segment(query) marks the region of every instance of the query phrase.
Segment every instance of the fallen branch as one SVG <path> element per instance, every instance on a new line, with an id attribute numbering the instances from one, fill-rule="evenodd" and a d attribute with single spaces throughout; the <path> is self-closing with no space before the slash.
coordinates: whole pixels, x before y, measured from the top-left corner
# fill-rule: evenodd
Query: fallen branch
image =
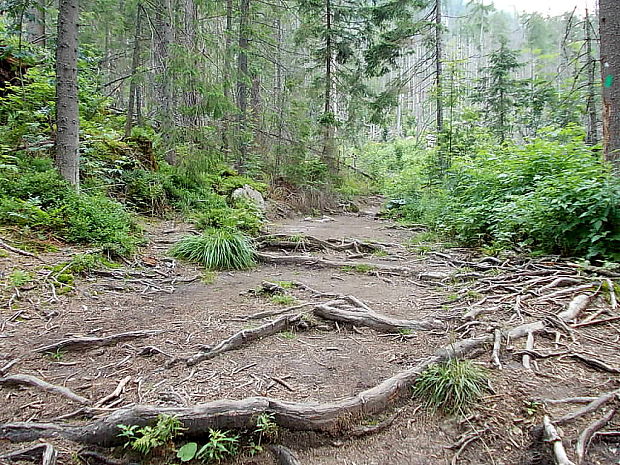
<path id="1" fill-rule="evenodd" d="M 586 326 L 591 326 L 599 324 L 603 324 L 611 322 L 619 321 L 620 320 L 620 316 L 615 316 L 617 317 L 612 317 L 604 319 L 585 322 L 579 323 L 572 325 L 573 328 L 585 327 Z"/>
<path id="2" fill-rule="evenodd" d="M 620 374 L 620 369 L 611 366 L 600 360 L 593 358 L 585 356 L 582 354 L 574 353 L 576 354 L 570 354 L 571 357 L 580 361 L 591 367 L 610 373 L 616 374 Z"/>
<path id="3" fill-rule="evenodd" d="M 0 378 L 0 383 L 9 386 L 19 386 L 26 385 L 35 387 L 48 392 L 60 395 L 83 405 L 90 404 L 90 400 L 87 399 L 62 386 L 54 385 L 33 376 L 22 374 L 16 374 Z"/>
<path id="4" fill-rule="evenodd" d="M 134 331 L 102 337 L 79 337 L 62 340 L 62 341 L 35 349 L 33 351 L 38 353 L 53 352 L 62 349 L 72 348 L 84 346 L 92 346 L 97 347 L 111 345 L 123 341 L 138 338 L 148 337 L 165 332 L 161 330 L 142 330 L 140 331 Z"/>
<path id="5" fill-rule="evenodd" d="M 19 359 L 15 359 L 10 361 L 2 367 L 0 369 L 0 376 L 4 376 L 13 366 L 19 362 Z"/>
<path id="6" fill-rule="evenodd" d="M 289 449 L 283 446 L 279 445 L 271 445 L 267 447 L 274 453 L 279 465 L 301 465 L 301 463 L 293 452 Z"/>
<path id="7" fill-rule="evenodd" d="M 41 460 L 42 465 L 55 465 L 57 460 L 57 453 L 52 445 L 45 443 L 43 444 L 39 444 L 28 448 L 2 455 L 0 455 L 0 463 L 15 461 L 23 461 L 27 460 L 32 461 L 36 461 Z"/>
<path id="8" fill-rule="evenodd" d="M 257 328 L 243 330 L 223 341 L 209 350 L 201 352 L 187 359 L 185 364 L 192 366 L 215 357 L 224 352 L 239 349 L 249 342 L 284 331 L 298 325 L 302 318 L 302 314 L 296 315 L 286 315 Z"/>
<path id="9" fill-rule="evenodd" d="M 608 424 L 615 414 L 617 410 L 611 410 L 601 418 L 589 424 L 582 432 L 579 436 L 576 446 L 577 465 L 581 465 L 584 461 L 590 441 L 594 435 Z"/>
<path id="10" fill-rule="evenodd" d="M 500 355 L 502 335 L 500 330 L 496 329 L 494 332 L 494 342 L 492 354 L 492 360 L 494 365 L 500 370 L 502 369 L 502 365 L 500 359 Z"/>

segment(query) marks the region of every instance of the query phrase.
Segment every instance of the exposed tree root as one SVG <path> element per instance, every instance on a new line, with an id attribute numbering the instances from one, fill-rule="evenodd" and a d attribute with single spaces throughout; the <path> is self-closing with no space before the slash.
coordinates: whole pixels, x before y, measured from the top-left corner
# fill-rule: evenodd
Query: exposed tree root
<path id="1" fill-rule="evenodd" d="M 133 425 L 145 425 L 155 421 L 159 414 L 176 415 L 183 424 L 187 435 L 200 435 L 210 428 L 237 430 L 255 428 L 256 416 L 262 413 L 271 413 L 280 427 L 296 431 L 314 431 L 339 434 L 351 429 L 354 423 L 361 418 L 383 412 L 409 393 L 411 387 L 421 372 L 431 364 L 447 360 L 454 357 L 464 357 L 492 341 L 492 334 L 484 337 L 468 339 L 448 345 L 415 366 L 399 373 L 376 386 L 351 397 L 329 403 L 303 402 L 292 402 L 263 397 L 255 397 L 242 400 L 220 400 L 191 407 L 164 407 L 142 406 L 120 409 L 107 416 L 82 425 L 25 422 L 0 425 L 0 438 L 15 442 L 31 441 L 46 437 L 61 437 L 78 443 L 108 446 L 120 444 L 118 424 Z"/>
<path id="2" fill-rule="evenodd" d="M 543 422 L 544 434 L 544 440 L 552 444 L 556 465 L 576 465 L 571 461 L 569 460 L 560 435 L 548 416 L 544 416 Z"/>
<path id="3" fill-rule="evenodd" d="M 42 259 L 38 256 L 30 252 L 25 251 L 21 249 L 13 247 L 7 244 L 7 243 L 0 239 L 0 248 L 3 248 L 7 250 L 16 254 L 32 258 L 42 261 Z"/>
<path id="4" fill-rule="evenodd" d="M 77 455 L 79 459 L 88 465 L 126 465 L 127 462 L 111 458 L 97 452 L 88 450 L 80 450 Z"/>
<path id="5" fill-rule="evenodd" d="M 439 320 L 432 319 L 426 320 L 404 320 L 394 319 L 377 313 L 369 309 L 355 308 L 352 310 L 338 308 L 335 306 L 345 302 L 341 300 L 336 300 L 323 304 L 315 305 L 314 314 L 319 317 L 325 319 L 354 325 L 367 327 L 384 332 L 397 332 L 400 330 L 421 330 L 444 329 L 444 324 Z"/>
<path id="6" fill-rule="evenodd" d="M 383 264 L 351 261 L 336 261 L 327 259 L 308 256 L 293 255 L 285 256 L 281 256 L 263 253 L 257 253 L 256 255 L 259 260 L 266 263 L 276 264 L 293 265 L 321 266 L 335 268 L 344 268 L 349 267 L 355 269 L 362 269 L 372 271 L 386 272 L 404 275 L 410 275 L 413 271 L 411 268 L 403 266 L 395 266 Z"/>
<path id="7" fill-rule="evenodd" d="M 301 463 L 293 452 L 289 449 L 283 446 L 279 445 L 271 445 L 267 447 L 274 453 L 279 465 L 301 465 Z"/>
<path id="8" fill-rule="evenodd" d="M 32 386 L 51 393 L 57 394 L 83 405 L 90 404 L 91 401 L 62 386 L 54 385 L 33 376 L 22 374 L 16 374 L 0 378 L 0 385 L 17 386 L 21 386 L 25 385 Z"/>
<path id="9" fill-rule="evenodd" d="M 4 455 L 0 455 L 0 463 L 29 460 L 32 461 L 41 461 L 42 465 L 55 465 L 57 461 L 57 453 L 52 445 L 45 443 L 43 444 L 39 444 L 32 447 L 9 453 Z"/>
<path id="10" fill-rule="evenodd" d="M 207 351 L 204 351 L 187 359 L 185 364 L 192 366 L 203 361 L 213 358 L 224 352 L 241 348 L 249 342 L 257 340 L 283 331 L 299 325 L 302 320 L 302 314 L 297 315 L 285 315 L 272 322 L 263 325 L 257 328 L 243 330 L 235 334 Z"/>
<path id="11" fill-rule="evenodd" d="M 601 418 L 589 424 L 582 432 L 579 436 L 576 446 L 577 465 L 583 464 L 586 456 L 588 446 L 593 436 L 599 431 L 606 426 L 616 413 L 616 410 L 611 410 Z"/>
<path id="12" fill-rule="evenodd" d="M 565 415 L 554 422 L 558 425 L 562 425 L 581 417 L 587 414 L 596 410 L 605 404 L 620 396 L 620 389 L 613 391 L 603 394 L 580 409 Z"/>
<path id="13" fill-rule="evenodd" d="M 379 251 L 383 251 L 387 248 L 381 245 L 354 240 L 346 241 L 324 240 L 311 236 L 306 235 L 300 236 L 293 236 L 285 234 L 273 234 L 259 237 L 255 241 L 258 249 L 270 248 L 300 250 L 331 250 L 340 252 L 349 250 L 358 253 L 370 253 Z"/>
<path id="14" fill-rule="evenodd" d="M 85 346 L 97 347 L 115 344 L 122 341 L 138 338 L 148 337 L 159 334 L 165 331 L 159 330 L 141 330 L 139 331 L 134 331 L 102 337 L 79 337 L 66 339 L 56 343 L 34 349 L 34 352 L 42 353 L 55 351 L 61 349 L 73 348 Z"/>

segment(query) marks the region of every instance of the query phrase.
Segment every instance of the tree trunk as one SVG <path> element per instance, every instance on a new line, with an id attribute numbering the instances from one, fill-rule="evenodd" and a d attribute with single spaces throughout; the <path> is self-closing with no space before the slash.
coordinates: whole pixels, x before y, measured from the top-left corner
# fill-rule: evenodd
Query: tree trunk
<path id="1" fill-rule="evenodd" d="M 595 145 L 598 143 L 597 122 L 595 80 L 596 66 L 596 62 L 593 56 L 591 31 L 592 27 L 587 9 L 584 23 L 586 43 L 586 55 L 588 74 L 586 111 L 587 109 L 587 130 L 586 143 L 589 145 Z"/>
<path id="2" fill-rule="evenodd" d="M 248 141 L 247 126 L 248 94 L 248 83 L 250 79 L 248 70 L 249 28 L 249 20 L 250 0 L 240 0 L 240 17 L 238 45 L 239 49 L 237 65 L 237 102 L 239 113 L 239 140 L 240 140 L 236 163 L 236 167 L 239 172 L 243 173 L 246 164 L 249 145 Z"/>
<path id="3" fill-rule="evenodd" d="M 133 110 L 136 106 L 137 98 L 137 74 L 140 63 L 140 45 L 141 23 L 141 4 L 138 4 L 136 11 L 136 20 L 133 53 L 132 58 L 131 75 L 128 106 L 125 128 L 125 136 L 126 138 L 130 136 L 132 130 L 134 113 L 138 112 Z"/>
<path id="4" fill-rule="evenodd" d="M 332 15 L 331 0 L 326 0 L 325 7 L 326 22 L 325 63 L 325 89 L 323 127 L 323 149 L 322 154 L 323 160 L 329 169 L 330 173 L 334 174 L 337 172 L 336 159 L 335 126 L 335 115 L 333 109 L 332 95 L 333 87 L 333 71 L 332 67 L 333 63 L 332 23 Z"/>
<path id="5" fill-rule="evenodd" d="M 171 78 L 169 70 L 170 50 L 173 43 L 172 14 L 171 0 L 161 0 L 158 10 L 156 19 L 158 31 L 156 31 L 155 58 L 156 72 L 158 76 L 158 82 L 155 89 L 158 106 L 162 137 L 166 161 L 172 165 L 176 164 L 176 155 L 174 150 L 172 133 L 174 126 L 173 100 Z"/>
<path id="6" fill-rule="evenodd" d="M 435 21 L 435 73 L 436 95 L 436 128 L 438 135 L 438 139 L 443 130 L 443 111 L 442 84 L 441 80 L 442 74 L 442 23 L 441 0 L 436 0 Z"/>
<path id="7" fill-rule="evenodd" d="M 40 0 L 35 0 L 28 9 L 26 15 L 26 25 L 27 39 L 30 43 L 45 46 L 46 40 L 46 29 L 45 6 Z"/>
<path id="8" fill-rule="evenodd" d="M 617 0 L 599 0 L 599 10 L 601 53 L 601 70 L 603 85 L 602 93 L 603 99 L 603 135 L 604 153 L 607 160 L 613 163 L 616 174 L 620 174 L 620 84 L 618 80 L 620 76 L 620 11 Z"/>
<path id="9" fill-rule="evenodd" d="M 77 69 L 78 37 L 78 19 L 79 13 L 78 0 L 59 0 L 58 35 L 56 53 L 56 120 L 57 126 L 56 149 L 56 164 L 62 177 L 73 185 L 79 188 L 79 120 Z"/>

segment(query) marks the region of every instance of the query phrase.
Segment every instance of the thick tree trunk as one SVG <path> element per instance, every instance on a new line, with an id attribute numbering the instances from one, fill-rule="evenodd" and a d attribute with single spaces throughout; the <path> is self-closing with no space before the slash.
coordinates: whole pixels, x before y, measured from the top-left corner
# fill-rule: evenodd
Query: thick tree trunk
<path id="1" fill-rule="evenodd" d="M 62 177 L 75 186 L 79 188 L 79 119 L 78 96 L 77 69 L 78 37 L 78 21 L 79 11 L 78 0 L 59 0 L 58 33 L 56 55 L 56 120 L 57 126 L 56 149 L 56 164 Z"/>
<path id="2" fill-rule="evenodd" d="M 603 85 L 603 133 L 604 153 L 607 160 L 614 164 L 616 174 L 620 174 L 620 50 L 620 11 L 617 0 L 599 0 L 599 10 L 601 53 L 601 70 Z"/>
<path id="3" fill-rule="evenodd" d="M 331 0 L 326 0 L 325 7 L 326 34 L 325 63 L 325 90 L 323 128 L 323 147 L 322 154 L 323 160 L 332 174 L 337 173 L 335 131 L 335 113 L 333 107 L 333 88 L 334 84 L 333 71 L 333 54 L 332 31 L 332 23 L 333 15 L 331 5 Z"/>
<path id="4" fill-rule="evenodd" d="M 174 149 L 173 136 L 172 134 L 174 126 L 173 99 L 171 79 L 169 70 L 170 54 L 170 50 L 173 43 L 172 7 L 171 0 L 161 0 L 159 6 L 156 19 L 158 31 L 156 35 L 157 39 L 155 46 L 155 55 L 156 73 L 158 76 L 158 82 L 155 89 L 162 135 L 166 161 L 171 164 L 176 164 L 176 155 Z"/>
<path id="5" fill-rule="evenodd" d="M 133 123 L 134 111 L 137 100 L 137 89 L 138 85 L 137 80 L 137 74 L 140 63 L 140 45 L 141 23 L 141 4 L 138 4 L 136 11 L 136 20 L 132 61 L 130 86 L 129 93 L 129 97 L 125 129 L 125 137 L 129 137 L 131 134 Z"/>
<path id="6" fill-rule="evenodd" d="M 236 167 L 239 172 L 243 172 L 247 159 L 249 148 L 249 135 L 247 134 L 248 102 L 248 85 L 250 78 L 248 70 L 249 26 L 250 0 L 240 0 L 240 16 L 238 46 L 239 50 L 237 64 L 237 102 L 239 113 L 239 140 L 240 140 L 236 163 Z"/>
<path id="7" fill-rule="evenodd" d="M 46 40 L 46 22 L 44 4 L 39 0 L 35 0 L 28 9 L 26 13 L 26 24 L 27 40 L 31 43 L 45 46 Z"/>
<path id="8" fill-rule="evenodd" d="M 588 74 L 588 87 L 586 107 L 587 115 L 587 130 L 586 143 L 589 145 L 595 145 L 598 143 L 597 122 L 598 116 L 596 108 L 595 76 L 596 72 L 596 62 L 593 56 L 591 31 L 592 33 L 592 26 L 587 9 L 584 23 L 586 43 L 586 55 Z"/>

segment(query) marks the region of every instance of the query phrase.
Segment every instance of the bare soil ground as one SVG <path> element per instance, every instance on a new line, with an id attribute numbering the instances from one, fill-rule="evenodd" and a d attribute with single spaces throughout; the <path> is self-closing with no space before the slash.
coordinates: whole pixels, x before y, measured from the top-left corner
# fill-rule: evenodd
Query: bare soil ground
<path id="1" fill-rule="evenodd" d="M 0 376 L 30 375 L 85 397 L 84 405 L 37 388 L 0 382 L 0 455 L 25 446 L 7 441 L 3 425 L 18 421 L 54 423 L 85 421 L 82 408 L 98 406 L 97 416 L 135 404 L 185 407 L 216 400 L 267 396 L 286 400 L 327 402 L 353 396 L 428 358 L 438 349 L 458 340 L 505 331 L 526 322 L 545 321 L 544 329 L 535 333 L 534 346 L 525 353 L 526 339 L 502 340 L 499 367 L 492 361 L 492 342 L 471 357 L 490 372 L 489 393 L 469 415 L 453 418 L 427 412 L 417 398 L 396 401 L 383 417 L 357 421 L 371 425 L 398 412 L 388 428 L 357 438 L 308 432 L 283 432 L 279 442 L 294 451 L 303 465 L 437 464 L 554 464 L 552 444 L 541 440 L 540 429 L 545 414 L 553 421 L 584 406 L 574 402 L 553 403 L 545 400 L 598 395 L 620 389 L 620 311 L 612 296 L 615 277 L 601 270 L 586 270 L 564 260 L 509 257 L 498 261 L 465 249 L 444 249 L 434 244 L 416 244 L 416 233 L 375 217 L 372 204 L 366 213 L 280 220 L 269 226 L 271 232 L 345 241 L 352 239 L 381 244 L 380 254 L 305 250 L 270 251 L 283 257 L 294 255 L 370 264 L 376 267 L 264 264 L 248 272 L 206 273 L 198 267 L 168 258 L 169 246 L 189 231 L 187 224 L 155 221 L 147 225 L 149 244 L 134 261 L 118 269 L 103 269 L 80 276 L 69 289 L 51 281 L 48 267 L 63 262 L 82 250 L 61 245 L 59 251 L 39 253 L 39 259 L 4 251 L 0 260 L 3 282 L 0 319 Z M 242 330 L 257 327 L 270 319 L 247 319 L 256 313 L 286 308 L 258 291 L 264 281 L 300 283 L 322 293 L 353 295 L 376 312 L 394 318 L 410 320 L 440 319 L 441 330 L 379 332 L 372 329 L 318 320 L 306 331 L 284 331 L 193 366 L 169 361 L 197 354 Z M 575 447 L 582 430 L 620 405 L 618 394 L 600 407 L 560 426 L 567 454 L 577 463 Z M 620 464 L 619 434 L 598 434 L 591 440 L 584 464 Z M 124 339 L 105 346 L 87 344 L 39 353 L 34 350 L 73 337 L 101 337 L 142 330 L 161 331 L 146 337 Z M 588 304 L 574 321 L 564 324 L 555 316 L 580 294 L 588 296 Z M 298 303 L 323 304 L 331 298 L 295 285 L 286 292 Z M 77 444 L 58 438 L 49 439 L 59 453 L 58 463 L 76 463 Z M 276 459 L 267 452 L 254 457 L 237 457 L 234 463 L 274 464 Z M 8 276 L 18 270 L 29 272 L 33 280 L 15 288 Z M 606 431 L 620 431 L 620 415 L 614 415 L 602 428 Z M 119 394 L 102 402 L 124 379 L 126 384 Z M 103 453 L 130 461 L 139 459 L 103 449 Z M 380 269 L 380 265 L 406 268 L 406 272 Z M 158 458 L 146 458 L 143 463 L 160 463 Z M 523 364 L 524 355 L 531 360 L 529 369 Z M 466 316 L 471 310 L 480 310 L 479 314 Z"/>

